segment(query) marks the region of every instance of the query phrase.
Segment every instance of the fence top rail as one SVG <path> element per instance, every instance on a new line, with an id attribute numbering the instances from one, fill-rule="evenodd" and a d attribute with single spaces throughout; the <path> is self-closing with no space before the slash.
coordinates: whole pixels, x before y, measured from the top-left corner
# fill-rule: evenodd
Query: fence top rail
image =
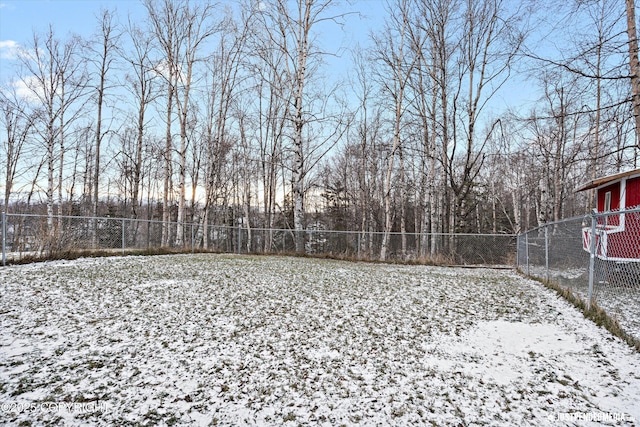
<path id="1" fill-rule="evenodd" d="M 374 235 L 383 235 L 386 233 L 390 235 L 397 236 L 405 235 L 412 236 L 429 236 L 452 237 L 491 237 L 514 238 L 518 236 L 517 234 L 503 233 L 457 233 L 405 232 L 405 233 L 394 231 L 390 232 L 378 231 L 346 230 L 316 229 L 308 228 L 301 231 L 309 233 L 324 233 L 347 234 Z M 55 219 L 94 220 L 108 220 L 122 222 L 139 222 L 157 224 L 177 225 L 179 223 L 174 221 L 165 222 L 160 220 L 118 217 L 104 217 L 61 215 L 55 215 L 51 216 L 44 214 L 14 213 L 2 212 L 7 217 L 47 218 L 51 217 Z M 252 231 L 271 231 L 291 233 L 297 231 L 291 228 L 272 228 L 250 227 Z M 227 228 L 236 230 L 240 227 L 246 229 L 246 225 L 209 224 L 208 227 L 219 228 Z M 183 221 L 182 225 L 199 227 L 204 224 Z"/>
<path id="2" fill-rule="evenodd" d="M 640 211 L 640 206 L 636 206 L 636 207 L 625 209 L 613 210 L 605 212 L 593 212 L 592 214 L 596 216 L 597 217 L 605 216 L 616 215 L 623 213 L 639 213 Z"/>
<path id="3" fill-rule="evenodd" d="M 71 219 L 94 220 L 110 220 L 122 222 L 123 221 L 132 221 L 154 223 L 162 224 L 164 222 L 160 220 L 148 219 L 133 218 L 117 217 L 102 217 L 66 215 L 54 215 L 50 216 L 45 214 L 14 213 L 4 213 L 8 217 L 21 217 L 42 218 L 46 218 L 50 217 L 54 219 Z M 169 222 L 169 224 L 173 224 L 176 222 Z M 187 225 L 190 223 L 182 223 Z"/>
<path id="4" fill-rule="evenodd" d="M 488 237 L 501 237 L 514 238 L 518 236 L 517 234 L 499 233 L 454 233 L 408 232 L 403 233 L 401 232 L 394 231 L 392 232 L 388 232 L 389 235 L 399 236 L 403 235 L 416 236 L 440 236 L 449 237 L 447 236 L 464 237 L 466 236 L 471 237 L 477 236 Z M 312 233 L 333 233 L 340 234 L 379 235 L 384 235 L 385 231 L 373 231 L 351 230 L 312 229 L 308 228 L 301 231 Z M 251 227 L 252 230 L 257 231 L 278 231 L 295 232 L 295 229 L 281 229 L 265 228 Z"/>
<path id="5" fill-rule="evenodd" d="M 539 231 L 548 227 L 554 226 L 573 221 L 583 220 L 586 218 L 590 217 L 590 214 L 586 214 L 584 215 L 576 216 L 564 219 L 557 221 L 546 223 L 520 233 L 518 236 L 520 236 Z"/>
<path id="6" fill-rule="evenodd" d="M 550 222 L 528 230 L 521 233 L 517 235 L 518 237 L 524 235 L 531 233 L 536 232 L 547 227 L 554 226 L 573 221 L 589 219 L 594 216 L 597 218 L 610 216 L 629 213 L 640 213 L 640 206 L 639 206 L 628 209 L 615 210 L 604 212 L 597 212 L 593 211 L 589 213 L 582 215 L 563 219 L 558 221 Z"/>

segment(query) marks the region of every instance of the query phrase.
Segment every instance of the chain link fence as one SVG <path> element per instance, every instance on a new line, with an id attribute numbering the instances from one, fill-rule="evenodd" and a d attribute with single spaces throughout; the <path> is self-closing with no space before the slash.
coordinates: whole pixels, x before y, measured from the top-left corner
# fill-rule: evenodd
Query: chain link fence
<path id="1" fill-rule="evenodd" d="M 34 259 L 43 259 L 88 251 L 122 253 L 148 250 L 205 251 L 235 253 L 295 253 L 295 231 L 290 229 L 271 229 L 255 228 L 242 224 L 235 226 L 211 225 L 201 221 L 193 223 L 180 223 L 122 218 L 67 216 L 55 216 L 16 214 L 5 213 L 2 217 L 2 253 L 3 263 Z M 516 236 L 500 234 L 439 234 L 389 233 L 387 251 L 389 260 L 414 261 L 418 262 L 463 265 L 497 265 L 514 267 L 516 254 Z M 322 223 L 315 221 L 305 229 L 305 253 L 312 255 L 323 255 L 362 260 L 374 260 L 379 258 L 385 233 L 376 232 L 339 231 L 323 229 Z"/>
<path id="2" fill-rule="evenodd" d="M 517 267 L 527 275 L 555 284 L 586 302 L 587 309 L 590 305 L 595 304 L 618 322 L 624 331 L 640 340 L 640 208 L 603 213 L 595 213 L 582 217 L 572 218 L 540 227 L 518 236 Z"/>
<path id="3" fill-rule="evenodd" d="M 449 265 L 516 266 L 527 275 L 555 284 L 586 302 L 587 306 L 594 303 L 615 319 L 626 332 L 640 340 L 640 217 L 640 208 L 608 213 L 597 213 L 545 225 L 518 236 L 499 234 L 443 234 L 388 233 L 388 260 L 409 261 Z M 286 254 L 295 252 L 295 231 L 290 229 L 264 229 L 245 226 L 211 225 L 203 222 L 181 223 L 106 217 L 56 216 L 2 213 L 1 235 L 2 241 L 2 264 L 97 252 L 120 254 L 159 250 Z M 326 230 L 316 221 L 305 230 L 305 252 L 310 255 L 322 255 L 361 260 L 378 260 L 385 233 Z"/>

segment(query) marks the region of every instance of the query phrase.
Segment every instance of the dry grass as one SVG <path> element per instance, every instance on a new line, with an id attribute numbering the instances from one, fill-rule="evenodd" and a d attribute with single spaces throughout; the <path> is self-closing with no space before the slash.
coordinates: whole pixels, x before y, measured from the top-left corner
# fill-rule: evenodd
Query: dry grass
<path id="1" fill-rule="evenodd" d="M 597 325 L 604 328 L 617 337 L 621 339 L 638 352 L 640 353 L 640 340 L 631 335 L 624 330 L 616 319 L 610 315 L 593 300 L 588 308 L 586 301 L 578 295 L 573 293 L 571 289 L 560 285 L 553 281 L 548 281 L 531 278 L 545 285 L 546 287 L 555 291 L 562 297 L 568 301 L 582 312 L 586 318 L 590 319 Z"/>

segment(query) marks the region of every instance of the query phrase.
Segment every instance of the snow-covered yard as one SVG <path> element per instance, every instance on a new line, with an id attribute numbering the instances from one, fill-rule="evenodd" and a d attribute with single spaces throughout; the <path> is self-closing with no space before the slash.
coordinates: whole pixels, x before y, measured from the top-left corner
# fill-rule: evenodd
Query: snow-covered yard
<path id="1" fill-rule="evenodd" d="M 599 307 L 605 310 L 608 315 L 615 318 L 624 331 L 637 339 L 640 339 L 640 288 L 637 283 L 638 279 L 632 275 L 624 275 L 624 273 L 614 273 L 612 281 L 598 280 L 598 276 L 602 278 L 604 266 L 596 264 L 596 279 L 594 283 L 594 300 Z M 571 292 L 586 302 L 589 298 L 589 270 L 587 266 L 583 268 L 551 269 L 548 276 L 549 280 L 556 285 Z M 546 268 L 542 266 L 532 266 L 522 271 L 541 280 L 547 280 Z"/>
<path id="2" fill-rule="evenodd" d="M 570 305 L 539 284 L 508 271 L 479 270 L 367 264 L 297 258 L 214 255 L 177 255 L 149 257 L 120 257 L 34 264 L 0 269 L 0 424 L 137 425 L 469 425 L 584 425 L 589 417 L 595 425 L 632 425 L 640 421 L 640 355 L 586 319 Z"/>

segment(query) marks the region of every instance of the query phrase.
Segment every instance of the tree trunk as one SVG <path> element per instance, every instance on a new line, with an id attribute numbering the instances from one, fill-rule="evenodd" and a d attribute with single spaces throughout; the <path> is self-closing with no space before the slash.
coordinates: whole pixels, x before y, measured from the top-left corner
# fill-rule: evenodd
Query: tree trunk
<path id="1" fill-rule="evenodd" d="M 638 53 L 638 41 L 636 25 L 635 10 L 635 0 L 626 0 L 627 30 L 629 45 L 629 58 L 632 94 L 633 112 L 635 120 L 636 142 L 640 149 L 640 63 Z"/>
<path id="2" fill-rule="evenodd" d="M 406 200 L 407 196 L 406 183 L 406 174 L 405 169 L 403 151 L 401 146 L 399 150 L 400 182 L 401 180 L 400 197 L 401 197 L 400 204 L 400 219 L 401 241 L 401 246 L 403 261 L 407 256 L 407 234 L 406 221 L 407 213 Z"/>
<path id="3" fill-rule="evenodd" d="M 171 126 L 174 90 L 173 87 L 173 77 L 171 74 L 169 77 L 167 103 L 166 130 L 165 138 L 164 161 L 164 174 L 162 206 L 163 211 L 162 228 L 162 246 L 170 246 L 170 194 L 172 170 L 172 154 L 173 150 Z"/>
<path id="4" fill-rule="evenodd" d="M 295 75 L 294 98 L 294 153 L 292 176 L 292 187 L 294 210 L 295 251 L 299 253 L 305 252 L 305 238 L 304 231 L 305 223 L 304 198 L 305 194 L 304 183 L 304 147 L 303 137 L 304 117 L 303 102 L 308 54 L 308 39 L 311 24 L 310 20 L 311 2 L 307 1 L 304 8 L 300 5 L 300 17 L 297 42 L 297 66 Z"/>

